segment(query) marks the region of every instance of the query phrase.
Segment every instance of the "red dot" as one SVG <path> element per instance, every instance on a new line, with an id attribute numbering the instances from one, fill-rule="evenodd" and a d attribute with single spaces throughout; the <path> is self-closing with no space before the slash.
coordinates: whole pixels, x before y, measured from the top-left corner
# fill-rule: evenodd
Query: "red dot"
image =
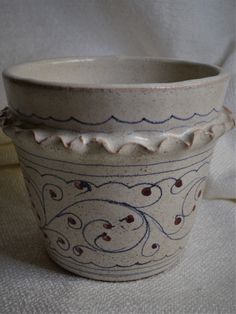
<path id="1" fill-rule="evenodd" d="M 152 192 L 150 187 L 145 187 L 147 188 L 143 188 L 142 191 L 141 191 L 144 196 L 149 196 L 153 193 Z"/>
<path id="2" fill-rule="evenodd" d="M 152 244 L 152 249 L 155 249 L 159 246 L 155 243 Z"/>
<path id="3" fill-rule="evenodd" d="M 74 249 L 75 254 L 78 256 L 79 256 L 83 253 L 83 249 L 78 246 L 75 246 Z"/>
<path id="4" fill-rule="evenodd" d="M 103 227 L 107 229 L 111 229 L 113 226 L 113 225 L 109 223 L 105 223 L 104 225 L 103 223 Z"/>
<path id="5" fill-rule="evenodd" d="M 179 186 L 180 188 L 183 184 L 181 179 L 177 179 L 175 183 L 175 186 L 179 188 Z"/>
<path id="6" fill-rule="evenodd" d="M 68 217 L 68 220 L 67 220 L 69 224 L 74 225 L 76 224 L 76 222 L 74 218 L 70 217 Z"/>
<path id="7" fill-rule="evenodd" d="M 134 222 L 134 218 L 133 215 L 128 215 L 125 219 L 127 223 L 131 223 Z"/>
<path id="8" fill-rule="evenodd" d="M 49 191 L 51 197 L 54 198 L 58 195 L 54 192 L 56 191 L 53 191 L 51 188 Z"/>
<path id="9" fill-rule="evenodd" d="M 198 199 L 201 195 L 202 193 L 201 189 L 198 193 Z"/>
<path id="10" fill-rule="evenodd" d="M 102 239 L 106 241 L 110 241 L 111 239 L 112 238 L 108 235 L 106 234 L 108 233 L 103 233 L 102 235 Z"/>
<path id="11" fill-rule="evenodd" d="M 175 223 L 174 221 L 175 225 L 179 225 L 181 223 L 182 219 L 181 217 L 176 217 L 175 219 Z"/>
<path id="12" fill-rule="evenodd" d="M 75 181 L 74 184 L 74 185 L 77 189 L 81 190 L 85 187 L 84 186 L 83 182 L 79 181 Z"/>
<path id="13" fill-rule="evenodd" d="M 59 237 L 57 241 L 59 243 L 63 245 L 64 243 L 65 245 L 65 241 L 61 238 Z"/>

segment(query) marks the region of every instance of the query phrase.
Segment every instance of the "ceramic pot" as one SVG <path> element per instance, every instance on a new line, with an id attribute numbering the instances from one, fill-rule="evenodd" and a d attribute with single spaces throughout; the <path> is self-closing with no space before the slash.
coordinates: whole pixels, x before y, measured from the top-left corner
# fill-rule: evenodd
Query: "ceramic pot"
<path id="1" fill-rule="evenodd" d="M 222 106 L 228 78 L 219 68 L 200 64 L 144 58 L 100 58 L 89 60 L 43 61 L 14 67 L 4 73 L 10 108 L 2 111 L 3 131 L 12 138 L 15 145 L 34 213 L 44 237 L 47 250 L 52 259 L 65 268 L 84 277 L 109 281 L 126 281 L 150 276 L 167 270 L 178 262 L 188 239 L 203 193 L 210 161 L 216 140 L 234 125 L 232 114 Z"/>

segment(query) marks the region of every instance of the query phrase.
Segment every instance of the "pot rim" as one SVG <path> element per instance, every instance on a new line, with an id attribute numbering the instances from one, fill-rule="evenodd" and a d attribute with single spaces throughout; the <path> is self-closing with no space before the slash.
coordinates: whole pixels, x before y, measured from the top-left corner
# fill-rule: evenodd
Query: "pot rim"
<path id="1" fill-rule="evenodd" d="M 2 74 L 3 78 L 14 82 L 21 85 L 31 85 L 51 89 L 59 89 L 94 90 L 116 91 L 120 90 L 129 91 L 134 91 L 142 89 L 152 91 L 167 89 L 172 89 L 203 86 L 228 79 L 231 75 L 222 68 L 218 66 L 209 64 L 177 59 L 153 57 L 145 56 L 146 57 L 134 56 L 100 56 L 98 57 L 75 57 L 47 59 L 24 63 L 12 66 L 4 70 Z M 31 78 L 17 72 L 22 72 L 30 66 L 51 65 L 60 64 L 92 62 L 105 61 L 120 62 L 133 61 L 140 62 L 140 66 L 144 62 L 154 61 L 165 64 L 178 64 L 203 67 L 217 73 L 209 76 L 178 81 L 163 83 L 159 82 L 153 83 L 76 83 L 64 81 L 58 82 L 52 80 Z"/>

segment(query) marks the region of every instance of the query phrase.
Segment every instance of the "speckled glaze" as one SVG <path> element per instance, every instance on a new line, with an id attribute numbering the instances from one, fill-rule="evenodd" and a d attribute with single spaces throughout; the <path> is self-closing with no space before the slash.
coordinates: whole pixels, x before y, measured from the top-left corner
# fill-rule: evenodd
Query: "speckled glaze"
<path id="1" fill-rule="evenodd" d="M 185 246 L 201 200 L 215 143 L 218 138 L 235 125 L 232 114 L 222 106 L 228 78 L 219 68 L 200 64 L 149 58 L 98 58 L 94 59 L 82 59 L 43 61 L 14 67 L 4 73 L 6 88 L 10 107 L 2 111 L 3 131 L 11 137 L 15 145 L 31 201 L 32 208 L 44 237 L 47 250 L 52 259 L 65 268 L 84 277 L 109 281 L 122 281 L 138 279 L 163 272 L 177 263 Z"/>
<path id="2" fill-rule="evenodd" d="M 221 109 L 229 77 L 228 73 L 224 73 L 220 68 L 191 62 L 139 57 L 101 57 L 97 58 L 77 59 L 59 59 L 36 62 L 15 66 L 3 72 L 3 76 L 10 108 L 21 119 L 28 121 L 65 129 L 70 129 L 82 132 L 108 132 L 158 130 L 164 131 L 184 125 L 191 126 L 215 118 Z"/>

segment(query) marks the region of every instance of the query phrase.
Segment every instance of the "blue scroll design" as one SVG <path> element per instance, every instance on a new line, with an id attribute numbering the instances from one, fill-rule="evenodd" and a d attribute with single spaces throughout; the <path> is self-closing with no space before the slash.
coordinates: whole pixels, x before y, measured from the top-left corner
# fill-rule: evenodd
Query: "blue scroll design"
<path id="1" fill-rule="evenodd" d="M 132 184 L 111 180 L 98 184 L 80 177 L 77 173 L 75 178 L 70 180 L 66 180 L 59 175 L 52 172 L 43 172 L 37 168 L 39 166 L 48 170 L 50 168 L 42 164 L 32 162 L 19 153 L 20 160 L 22 164 L 27 185 L 34 192 L 34 196 L 38 199 L 38 206 L 42 208 L 39 225 L 52 250 L 57 254 L 70 259 L 75 263 L 86 265 L 91 264 L 91 262 L 83 262 L 79 259 L 83 254 L 86 249 L 92 252 L 101 252 L 105 254 L 120 254 L 138 248 L 142 257 L 154 260 L 160 249 L 160 245 L 158 240 L 151 244 L 151 234 L 153 231 L 153 226 L 162 236 L 167 238 L 172 241 L 177 241 L 186 237 L 190 231 L 189 229 L 182 232 L 187 218 L 193 214 L 195 208 L 186 208 L 189 197 L 193 197 L 195 202 L 199 200 L 200 186 L 205 183 L 206 177 L 199 174 L 200 169 L 209 164 L 210 154 L 203 158 L 198 162 L 194 162 L 187 167 L 182 167 L 171 170 L 171 172 L 178 170 L 186 170 L 181 176 L 168 176 L 153 182 L 144 181 Z M 158 204 L 163 196 L 163 191 L 162 184 L 169 181 L 169 193 L 174 196 L 181 193 L 185 193 L 179 213 L 176 215 L 175 220 L 176 227 L 174 231 L 169 231 L 147 210 L 154 205 L 158 208 Z M 91 194 L 97 190 L 117 185 L 121 185 L 131 191 L 135 188 L 139 188 L 149 189 L 149 193 L 155 187 L 157 195 L 155 200 L 145 205 L 140 206 L 134 205 L 122 200 L 119 201 L 103 197 L 97 198 Z M 94 219 L 84 222 L 83 216 L 81 210 L 83 206 L 90 208 L 92 203 L 96 209 L 97 204 L 102 204 L 106 209 L 110 206 L 117 207 L 117 213 L 125 211 L 126 215 L 121 217 L 117 218 L 115 222 L 103 217 Z M 136 241 L 131 241 L 120 247 L 113 248 L 112 245 L 108 245 L 111 239 L 114 228 L 124 228 L 126 233 L 140 231 Z M 48 208 L 46 199 L 49 198 L 57 204 L 65 202 L 65 195 L 64 187 L 72 184 L 75 186 L 75 192 L 73 197 L 69 204 L 64 205 L 56 214 L 51 217 L 47 217 Z M 58 219 L 64 219 L 66 229 L 72 232 L 80 232 L 80 237 L 83 241 L 74 245 L 71 244 L 67 234 L 56 229 L 54 225 Z M 89 229 L 96 225 L 99 231 L 100 226 L 105 226 L 106 230 L 98 234 L 91 240 Z M 184 184 L 179 185 L 190 173 L 194 174 L 193 178 Z M 41 177 L 44 183 L 39 186 L 36 179 L 37 175 Z M 71 252 L 69 257 L 62 252 Z M 130 267 L 121 264 L 120 267 Z M 100 265 L 93 265 L 97 267 L 103 267 Z M 134 227 L 129 227 L 136 222 Z M 170 173 L 166 171 L 162 173 Z M 111 178 L 108 174 L 107 178 Z M 56 183 L 52 183 L 53 179 Z"/>

